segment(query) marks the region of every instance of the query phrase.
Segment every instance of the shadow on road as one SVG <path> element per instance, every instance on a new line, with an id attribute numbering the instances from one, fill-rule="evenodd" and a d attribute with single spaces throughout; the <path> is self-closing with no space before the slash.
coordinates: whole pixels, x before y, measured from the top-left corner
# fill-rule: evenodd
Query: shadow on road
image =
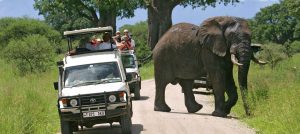
<path id="1" fill-rule="evenodd" d="M 84 128 L 84 129 L 74 133 L 75 134 L 100 134 L 98 133 L 103 134 L 101 133 L 106 134 L 122 134 L 121 127 L 119 124 L 113 124 L 113 126 L 111 127 L 108 125 L 103 125 L 95 126 L 92 128 Z M 139 124 L 132 124 L 132 134 L 140 134 L 143 129 L 143 125 Z"/>
<path id="2" fill-rule="evenodd" d="M 140 100 L 133 100 L 136 101 L 141 101 L 148 100 L 150 98 L 147 96 L 142 96 L 141 95 Z"/>
<path id="3" fill-rule="evenodd" d="M 192 113 L 178 112 L 172 112 L 172 111 L 169 113 L 178 114 L 194 114 L 198 115 L 207 116 L 215 117 L 217 116 L 212 116 L 212 114 L 210 113 Z M 230 115 L 224 118 L 230 119 L 238 119 L 238 117 Z M 219 118 L 223 118 L 224 117 L 217 117 Z"/>

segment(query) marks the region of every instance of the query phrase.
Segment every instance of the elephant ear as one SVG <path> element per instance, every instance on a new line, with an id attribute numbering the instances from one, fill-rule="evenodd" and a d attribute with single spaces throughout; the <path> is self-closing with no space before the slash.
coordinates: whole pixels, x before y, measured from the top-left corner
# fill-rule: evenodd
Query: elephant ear
<path id="1" fill-rule="evenodd" d="M 199 33 L 200 33 L 200 42 L 203 46 L 208 48 L 215 54 L 219 56 L 223 57 L 226 55 L 227 49 L 228 48 L 226 42 L 226 40 L 224 36 L 224 31 L 223 33 L 222 27 L 215 19 L 211 19 L 206 21 L 201 25 Z"/>

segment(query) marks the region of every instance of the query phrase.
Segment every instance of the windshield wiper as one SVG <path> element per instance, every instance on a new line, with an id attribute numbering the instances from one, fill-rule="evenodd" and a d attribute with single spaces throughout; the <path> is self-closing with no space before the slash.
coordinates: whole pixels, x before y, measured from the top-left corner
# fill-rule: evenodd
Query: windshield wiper
<path id="1" fill-rule="evenodd" d="M 105 79 L 91 81 L 88 81 L 80 83 L 75 84 L 72 86 L 70 87 L 75 87 L 88 85 L 92 85 L 106 83 L 114 82 L 116 80 L 120 80 L 120 78 L 109 78 Z"/>

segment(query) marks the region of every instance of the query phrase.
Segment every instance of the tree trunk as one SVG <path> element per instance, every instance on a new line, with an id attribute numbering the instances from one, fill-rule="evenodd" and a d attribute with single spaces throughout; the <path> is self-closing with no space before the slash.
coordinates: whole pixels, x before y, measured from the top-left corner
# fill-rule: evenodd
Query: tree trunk
<path id="1" fill-rule="evenodd" d="M 115 13 L 111 11 L 109 12 L 101 12 L 99 21 L 97 25 L 98 26 L 102 27 L 111 26 L 112 26 L 115 33 L 116 29 L 116 13 Z"/>
<path id="2" fill-rule="evenodd" d="M 176 4 L 174 1 L 170 0 L 162 0 L 164 1 L 158 0 L 152 0 L 152 4 L 151 2 L 148 6 L 148 44 L 151 49 L 152 50 L 153 50 L 160 37 L 172 26 L 172 11 Z"/>

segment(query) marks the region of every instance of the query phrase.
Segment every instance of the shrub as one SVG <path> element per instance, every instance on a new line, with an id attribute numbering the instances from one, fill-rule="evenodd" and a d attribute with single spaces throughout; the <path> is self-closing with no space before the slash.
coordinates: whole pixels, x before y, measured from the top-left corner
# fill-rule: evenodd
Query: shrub
<path id="1" fill-rule="evenodd" d="M 270 43 L 271 44 L 267 44 L 262 46 L 263 50 L 260 54 L 260 57 L 268 61 L 271 68 L 274 69 L 277 64 L 281 61 L 282 61 L 288 57 L 286 53 L 285 54 L 285 50 L 284 46 L 278 44 Z"/>
<path id="2" fill-rule="evenodd" d="M 57 52 L 61 52 L 63 48 L 62 49 L 61 41 L 61 37 L 60 33 L 52 28 L 44 22 L 43 21 L 27 18 L 2 18 L 4 19 L 0 19 L 0 28 L 1 26 L 0 35 L 0 48 L 5 48 L 11 40 L 18 40 L 33 34 L 37 34 L 42 35 L 48 38 L 49 41 L 53 47 Z"/>
<path id="3" fill-rule="evenodd" d="M 292 42 L 290 46 L 293 53 L 300 53 L 300 41 L 294 41 L 293 44 Z"/>
<path id="4" fill-rule="evenodd" d="M 32 35 L 20 40 L 11 40 L 8 45 L 4 50 L 5 54 L 4 56 L 7 61 L 12 62 L 13 62 L 23 76 L 25 74 L 28 72 L 43 72 L 47 70 L 50 66 L 52 63 L 54 59 L 54 54 L 53 49 L 50 44 L 48 40 L 45 36 L 37 35 Z"/>

